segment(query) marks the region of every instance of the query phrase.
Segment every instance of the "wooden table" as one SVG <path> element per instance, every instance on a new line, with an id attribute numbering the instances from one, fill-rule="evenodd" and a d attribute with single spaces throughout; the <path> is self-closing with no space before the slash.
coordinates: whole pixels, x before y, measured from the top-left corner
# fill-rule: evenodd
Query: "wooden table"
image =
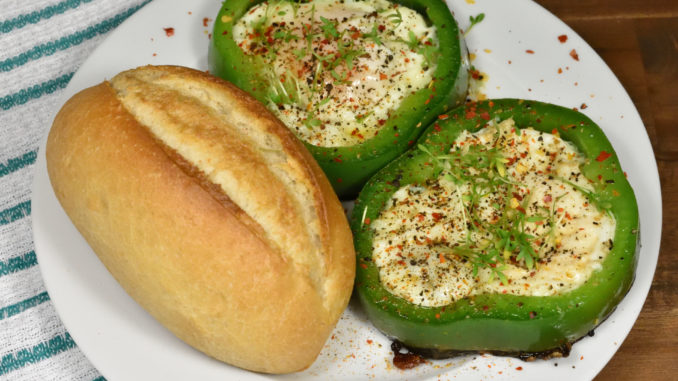
<path id="1" fill-rule="evenodd" d="M 606 62 L 622 83 L 637 107 L 649 135 L 658 164 L 663 198 L 663 230 L 658 266 L 647 301 L 633 329 L 614 357 L 595 380 L 678 380 L 678 198 L 671 197 L 678 192 L 678 0 L 594 0 L 582 1 L 560 0 L 536 0 L 570 26 L 588 42 Z"/>

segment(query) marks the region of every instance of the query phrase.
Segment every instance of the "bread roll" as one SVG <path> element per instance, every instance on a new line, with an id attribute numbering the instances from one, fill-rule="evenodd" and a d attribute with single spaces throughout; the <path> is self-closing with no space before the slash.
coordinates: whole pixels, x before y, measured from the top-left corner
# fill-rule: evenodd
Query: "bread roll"
<path id="1" fill-rule="evenodd" d="M 46 148 L 48 173 L 56 195 L 67 214 L 106 267 L 128 293 L 156 319 L 186 343 L 215 358 L 242 368 L 265 373 L 285 373 L 303 370 L 313 363 L 349 300 L 353 284 L 355 260 L 351 234 L 342 207 L 322 171 L 304 147 L 266 108 L 232 85 L 200 71 L 172 66 L 148 66 L 120 73 L 111 80 L 79 92 L 64 105 L 52 125 Z"/>

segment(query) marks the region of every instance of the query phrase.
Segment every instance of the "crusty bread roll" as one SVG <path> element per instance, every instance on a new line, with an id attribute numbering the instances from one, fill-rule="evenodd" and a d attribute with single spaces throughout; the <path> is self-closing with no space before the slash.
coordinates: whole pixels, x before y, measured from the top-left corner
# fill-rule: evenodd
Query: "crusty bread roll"
<path id="1" fill-rule="evenodd" d="M 349 300 L 353 284 L 355 260 L 351 235 L 343 209 L 326 178 L 304 146 L 263 106 L 232 85 L 200 71 L 172 66 L 148 66 L 121 73 L 108 82 L 83 90 L 68 101 L 59 112 L 49 134 L 46 151 L 48 170 L 54 191 L 67 214 L 114 277 L 133 298 L 176 336 L 208 355 L 241 368 L 268 373 L 286 373 L 305 369 L 314 361 Z"/>

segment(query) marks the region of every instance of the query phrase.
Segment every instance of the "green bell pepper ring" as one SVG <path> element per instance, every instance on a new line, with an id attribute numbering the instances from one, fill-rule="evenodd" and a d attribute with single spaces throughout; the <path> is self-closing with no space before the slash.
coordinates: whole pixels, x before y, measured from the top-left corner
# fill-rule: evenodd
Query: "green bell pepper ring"
<path id="1" fill-rule="evenodd" d="M 339 197 L 344 199 L 354 197 L 367 180 L 379 169 L 410 148 L 423 131 L 425 126 L 432 122 L 436 116 L 464 100 L 468 82 L 466 49 L 456 23 L 444 1 L 438 0 L 395 0 L 394 2 L 418 11 L 429 22 L 436 27 L 439 48 L 432 52 L 436 65 L 431 84 L 405 97 L 396 110 L 391 110 L 389 118 L 381 126 L 377 135 L 356 145 L 336 147 L 323 147 L 305 143 L 328 177 Z M 211 73 L 230 81 L 265 104 L 270 104 L 268 99 L 269 79 L 265 76 L 266 68 L 260 59 L 244 53 L 233 38 L 233 25 L 253 6 L 262 2 L 261 0 L 226 0 L 216 18 L 208 56 L 209 69 Z"/>
<path id="2" fill-rule="evenodd" d="M 531 353 L 559 352 L 567 356 L 571 344 L 591 331 L 611 313 L 631 287 L 637 262 L 638 214 L 636 199 L 610 143 L 598 126 L 584 115 L 573 110 L 545 103 L 512 99 L 501 99 L 466 105 L 448 113 L 447 118 L 431 125 L 418 141 L 425 149 L 412 149 L 377 173 L 366 185 L 357 199 L 351 222 L 358 259 L 356 284 L 357 294 L 369 318 L 378 329 L 410 348 L 431 350 L 429 354 L 442 355 L 468 351 L 483 351 L 521 356 Z M 447 154 L 455 139 L 462 130 L 476 131 L 486 125 L 488 119 L 501 120 L 513 118 L 517 128 L 531 127 L 542 132 L 558 132 L 561 138 L 574 144 L 587 160 L 581 167 L 583 175 L 592 181 L 596 198 L 616 219 L 613 246 L 603 261 L 601 270 L 595 270 L 587 281 L 571 291 L 551 296 L 524 296 L 494 293 L 463 298 L 443 307 L 421 307 L 392 294 L 380 283 L 378 267 L 371 261 L 373 232 L 370 226 L 397 189 L 408 184 L 418 184 L 438 176 L 440 169 L 431 164 L 431 155 Z"/>

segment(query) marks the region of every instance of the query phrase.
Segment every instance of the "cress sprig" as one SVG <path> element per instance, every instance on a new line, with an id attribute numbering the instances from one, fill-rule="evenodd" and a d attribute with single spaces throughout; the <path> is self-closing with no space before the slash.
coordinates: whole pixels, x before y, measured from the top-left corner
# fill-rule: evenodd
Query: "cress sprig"
<path id="1" fill-rule="evenodd" d="M 355 33 L 360 37 L 371 41 L 378 45 L 384 45 L 384 27 L 374 24 L 369 32 L 361 32 L 353 30 L 338 30 L 338 21 L 320 16 L 317 21 L 315 5 L 310 10 L 311 23 L 302 26 L 302 36 L 296 35 L 293 31 L 278 25 L 275 31 L 271 31 L 270 12 L 281 4 L 291 4 L 295 17 L 298 13 L 301 1 L 279 0 L 270 2 L 263 16 L 249 25 L 254 31 L 253 40 L 260 48 L 255 58 L 268 85 L 267 99 L 274 105 L 293 104 L 308 112 L 304 124 L 310 129 L 322 123 L 315 115 L 320 107 L 328 102 L 329 91 L 325 91 L 327 74 L 331 77 L 333 86 L 345 84 L 358 59 L 367 52 L 354 42 Z M 288 70 L 282 81 L 266 62 L 273 62 L 278 54 L 277 40 L 287 42 L 304 38 L 306 45 L 291 52 L 299 60 L 309 58 L 312 69 L 304 80 Z M 413 51 L 423 55 L 425 67 L 435 63 L 437 50 L 431 38 L 420 40 L 410 31 L 409 41 L 398 39 L 393 41 L 404 43 Z M 336 42 L 336 52 L 325 54 L 320 53 L 312 46 L 316 38 Z M 394 29 L 403 23 L 402 13 L 396 8 L 385 17 Z M 321 94 L 320 99 L 316 99 L 316 94 Z M 309 96 L 301 96 L 302 92 Z"/>
<path id="2" fill-rule="evenodd" d="M 555 211 L 555 204 L 560 198 L 555 199 L 549 208 L 540 208 L 542 213 L 536 215 L 528 216 L 526 211 L 529 205 L 531 192 L 527 192 L 524 197 L 519 195 L 526 186 L 511 179 L 507 174 L 505 165 L 509 161 L 498 147 L 501 138 L 498 130 L 491 145 L 472 144 L 463 149 L 458 146 L 445 155 L 435 155 L 422 145 L 418 148 L 430 156 L 444 179 L 454 184 L 456 198 L 461 210 L 466 233 L 463 241 L 435 247 L 445 255 L 455 256 L 465 259 L 473 266 L 473 277 L 477 276 L 480 269 L 488 269 L 492 280 L 496 278 L 506 285 L 508 280 L 504 274 L 506 262 L 511 262 L 532 269 L 538 266 L 538 262 L 543 255 L 542 249 L 546 240 L 553 241 L 557 224 Z M 480 202 L 489 195 L 495 198 L 491 206 L 495 209 L 496 220 L 488 221 L 480 215 Z M 548 228 L 539 237 L 526 232 L 526 224 L 541 222 Z M 467 191 L 462 195 L 461 186 L 467 186 Z M 535 246 L 540 247 L 537 252 Z"/>

